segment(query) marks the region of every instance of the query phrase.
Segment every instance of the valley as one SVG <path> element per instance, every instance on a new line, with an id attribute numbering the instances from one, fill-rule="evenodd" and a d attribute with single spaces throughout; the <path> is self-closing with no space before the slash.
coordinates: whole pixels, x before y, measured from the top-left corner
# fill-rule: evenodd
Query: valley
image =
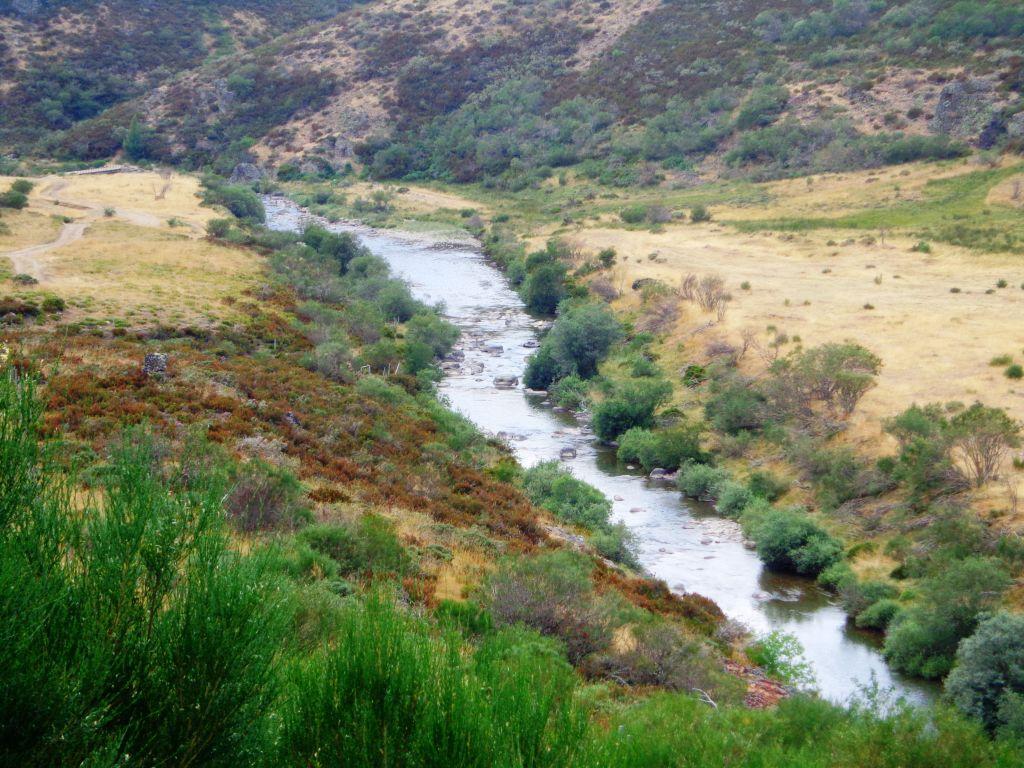
<path id="1" fill-rule="evenodd" d="M 487 4 L 426 0 L 167 0 L 0 0 L 0 763 L 24 766 L 523 767 L 1014 768 L 1024 762 L 1024 200 L 1024 6 L 1015 0 L 514 0 Z"/>

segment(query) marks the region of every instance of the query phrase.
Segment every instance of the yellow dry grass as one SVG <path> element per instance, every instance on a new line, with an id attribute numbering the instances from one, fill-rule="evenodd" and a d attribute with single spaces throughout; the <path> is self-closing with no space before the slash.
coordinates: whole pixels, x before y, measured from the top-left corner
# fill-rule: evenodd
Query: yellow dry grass
<path id="1" fill-rule="evenodd" d="M 209 220 L 218 216 L 211 208 L 201 207 L 199 181 L 194 177 L 168 172 L 145 171 L 132 173 L 69 175 L 39 179 L 31 196 L 32 205 L 43 207 L 55 200 L 68 215 L 75 215 L 76 206 L 100 211 L 108 207 L 115 208 L 116 216 L 145 226 L 164 226 L 172 217 L 200 231 Z"/>
<path id="2" fill-rule="evenodd" d="M 908 239 L 888 239 L 885 244 L 856 241 L 848 246 L 827 247 L 826 240 L 849 235 L 824 231 L 808 236 L 743 235 L 713 225 L 674 227 L 662 233 L 605 229 L 583 230 L 574 237 L 591 249 L 614 247 L 620 255 L 620 289 L 643 277 L 657 278 L 675 286 L 689 273 L 723 275 L 734 298 L 724 321 L 696 336 L 684 329 L 675 341 L 684 341 L 689 354 L 696 356 L 710 338 L 725 337 L 738 343 L 745 328 L 764 334 L 770 325 L 809 346 L 850 339 L 864 344 L 882 358 L 884 365 L 876 387 L 864 399 L 855 425 L 861 434 L 878 434 L 881 420 L 916 402 L 981 400 L 1006 407 L 1015 417 L 1024 419 L 1024 387 L 1004 377 L 1002 369 L 989 366 L 991 357 L 1008 353 L 1024 360 L 1024 292 L 1020 288 L 1022 271 L 1015 256 L 977 254 L 949 246 L 936 246 L 931 254 L 913 253 Z M 696 327 L 713 320 L 692 306 L 687 309 Z M 1013 280 L 1011 287 L 986 294 L 1002 277 Z M 950 294 L 952 287 L 961 287 L 962 293 Z"/>
<path id="3" fill-rule="evenodd" d="M 243 250 L 214 244 L 199 236 L 208 220 L 219 214 L 200 205 L 198 180 L 177 173 L 139 172 L 105 175 L 55 176 L 36 179 L 28 209 L 3 216 L 11 232 L 0 236 L 0 257 L 8 255 L 39 280 L 38 290 L 56 294 L 70 304 L 65 319 L 124 320 L 130 324 L 155 322 L 202 323 L 236 316 L 224 299 L 252 287 L 262 267 L 257 256 Z M 64 226 L 58 217 L 72 218 L 76 223 Z M 0 188 L 5 188 L 12 179 L 0 177 Z M 169 225 L 174 218 L 180 225 Z"/>
<path id="4" fill-rule="evenodd" d="M 30 210 L 5 211 L 0 221 L 7 229 L 7 234 L 0 230 L 0 254 L 9 251 L 55 240 L 62 224 L 58 220 L 50 216 Z M 5 186 L 0 181 L 0 189 Z"/>
<path id="5" fill-rule="evenodd" d="M 40 286 L 63 297 L 81 313 L 93 317 L 123 318 L 130 321 L 199 322 L 233 316 L 233 312 L 224 300 L 253 287 L 260 268 L 257 257 L 240 249 L 228 248 L 173 232 L 140 227 L 121 222 L 103 221 L 93 225 L 80 240 L 48 254 L 47 279 Z"/>

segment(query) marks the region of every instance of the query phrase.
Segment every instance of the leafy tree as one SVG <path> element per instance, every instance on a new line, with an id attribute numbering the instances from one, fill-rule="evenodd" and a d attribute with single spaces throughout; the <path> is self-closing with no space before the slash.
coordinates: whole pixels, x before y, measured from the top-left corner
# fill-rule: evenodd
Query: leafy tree
<path id="1" fill-rule="evenodd" d="M 137 116 L 133 116 L 122 140 L 122 147 L 125 157 L 130 160 L 136 161 L 145 159 L 149 156 L 152 139 L 152 132 L 140 123 Z"/>
<path id="2" fill-rule="evenodd" d="M 954 416 L 950 421 L 948 431 L 955 456 L 964 464 L 968 475 L 978 488 L 995 475 L 1009 450 L 1020 445 L 1021 425 L 1006 414 L 1003 409 L 985 406 L 977 402 Z"/>
<path id="3" fill-rule="evenodd" d="M 1019 737 L 1024 737 L 1024 721 L 1019 716 L 1024 706 L 1024 616 L 1003 612 L 999 612 L 980 623 L 976 631 L 960 644 L 956 657 L 957 665 L 945 681 L 945 690 L 955 705 L 963 712 L 983 722 L 989 730 L 997 730 Z"/>
<path id="4" fill-rule="evenodd" d="M 635 427 L 648 428 L 653 427 L 655 410 L 666 402 L 671 395 L 672 389 L 671 384 L 662 380 L 641 380 L 625 384 L 613 395 L 596 406 L 593 415 L 593 426 L 596 434 L 601 440 L 612 441 L 631 428 Z"/>
<path id="5" fill-rule="evenodd" d="M 566 270 L 563 265 L 555 263 L 546 263 L 531 271 L 525 279 L 522 291 L 524 300 L 529 310 L 537 314 L 550 316 L 555 314 L 558 305 L 566 295 L 565 278 Z"/>
<path id="6" fill-rule="evenodd" d="M 586 303 L 569 309 L 557 318 L 543 343 L 548 349 L 559 370 L 560 377 L 574 373 L 585 379 L 593 377 L 597 372 L 598 364 L 605 358 L 612 346 L 622 339 L 623 333 L 621 326 L 610 309 L 602 304 Z"/>

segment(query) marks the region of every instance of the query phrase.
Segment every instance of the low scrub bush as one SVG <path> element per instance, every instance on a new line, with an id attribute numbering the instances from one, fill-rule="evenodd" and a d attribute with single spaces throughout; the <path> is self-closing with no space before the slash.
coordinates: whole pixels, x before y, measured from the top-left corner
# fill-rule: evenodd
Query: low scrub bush
<path id="1" fill-rule="evenodd" d="M 608 442 L 613 441 L 628 430 L 635 427 L 650 429 L 654 424 L 654 414 L 656 409 L 667 401 L 673 391 L 670 383 L 656 379 L 633 381 L 622 385 L 612 396 L 598 404 L 595 408 L 592 422 L 595 433 L 601 440 Z"/>
<path id="2" fill-rule="evenodd" d="M 731 479 L 727 470 L 711 466 L 707 464 L 687 464 L 681 467 L 677 481 L 678 488 L 688 497 L 702 499 L 712 499 L 717 498 L 721 490 Z"/>
<path id="3" fill-rule="evenodd" d="M 687 463 L 708 461 L 709 455 L 700 449 L 702 432 L 698 424 L 672 427 L 654 431 L 638 427 L 631 428 L 620 436 L 617 456 L 620 461 L 629 462 L 637 462 L 648 471 L 658 467 L 672 472 Z"/>
<path id="4" fill-rule="evenodd" d="M 840 542 L 800 511 L 795 510 L 771 509 L 751 525 L 751 534 L 757 546 L 758 554 L 768 568 L 810 576 L 815 576 L 841 559 L 843 550 Z"/>
<path id="5" fill-rule="evenodd" d="M 607 612 L 595 596 L 591 579 L 591 564 L 580 555 L 565 551 L 508 561 L 487 580 L 484 599 L 498 627 L 524 625 L 563 642 L 570 661 L 576 665 L 590 654 L 608 647 L 611 640 L 611 624 Z"/>
<path id="6" fill-rule="evenodd" d="M 309 518 L 309 511 L 303 500 L 303 489 L 297 478 L 287 469 L 273 466 L 258 460 L 254 460 L 243 466 L 224 500 L 225 510 L 229 519 L 241 531 L 249 533 L 260 531 L 290 530 Z"/>

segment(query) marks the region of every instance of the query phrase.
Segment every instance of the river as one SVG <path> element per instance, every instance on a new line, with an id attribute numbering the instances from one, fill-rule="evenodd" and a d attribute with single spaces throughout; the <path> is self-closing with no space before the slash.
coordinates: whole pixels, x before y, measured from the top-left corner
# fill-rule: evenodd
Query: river
<path id="1" fill-rule="evenodd" d="M 423 237 L 316 220 L 332 230 L 354 232 L 367 248 L 388 262 L 396 274 L 406 280 L 419 300 L 443 304 L 445 316 L 463 331 L 457 348 L 465 355 L 458 371 L 448 371 L 438 388 L 451 407 L 469 418 L 485 432 L 506 437 L 523 465 L 559 458 L 563 448 L 574 448 L 576 457 L 561 463 L 614 501 L 612 518 L 624 521 L 637 536 L 641 564 L 654 576 L 667 582 L 674 590 L 700 593 L 714 600 L 729 618 L 744 624 L 757 634 L 780 630 L 799 639 L 821 695 L 840 704 L 859 697 L 866 686 L 875 686 L 917 705 L 933 701 L 938 687 L 901 676 L 889 669 L 880 652 L 878 636 L 854 629 L 833 597 L 806 579 L 770 573 L 744 544 L 739 524 L 716 515 L 710 507 L 687 500 L 673 487 L 625 467 L 569 414 L 556 412 L 539 396 L 527 394 L 522 388 L 500 389 L 492 384 L 497 376 L 520 376 L 543 325 L 528 315 L 518 295 L 510 288 L 501 272 L 474 246 L 448 246 Z M 291 202 L 279 197 L 266 197 L 268 227 L 295 232 L 314 219 Z"/>

